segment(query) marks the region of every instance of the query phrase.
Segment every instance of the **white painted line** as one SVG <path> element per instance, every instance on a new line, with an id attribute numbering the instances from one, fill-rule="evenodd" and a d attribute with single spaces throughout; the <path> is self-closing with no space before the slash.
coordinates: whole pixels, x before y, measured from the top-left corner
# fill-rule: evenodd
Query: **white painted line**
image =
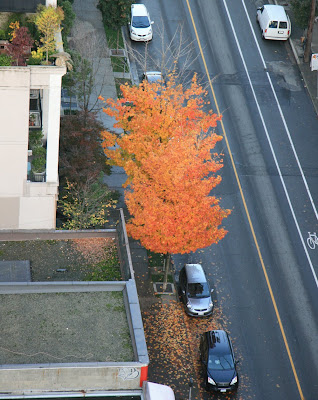
<path id="1" fill-rule="evenodd" d="M 294 145 L 285 119 L 279 102 L 269 74 L 266 70 L 266 74 L 274 95 L 279 112 L 282 120 L 292 149 L 299 169 L 310 201 L 317 220 L 318 220 L 318 214 L 309 188 L 305 177 Z M 241 0 L 253 35 L 258 51 L 263 63 L 265 70 L 266 68 L 266 64 L 264 59 L 260 48 L 250 19 L 245 5 L 244 0 Z"/>
<path id="2" fill-rule="evenodd" d="M 309 264 L 317 287 L 318 289 L 318 279 L 316 274 L 306 246 L 303 238 L 301 232 L 294 210 L 292 206 L 290 198 L 281 172 L 276 156 L 267 128 L 262 112 L 255 93 L 254 89 L 246 64 L 235 30 L 226 2 L 226 0 L 222 0 L 228 17 L 235 40 L 250 86 L 264 129 L 274 160 L 280 179 L 282 185 L 293 217 L 298 233 L 306 255 Z M 259 48 L 248 14 L 247 13 L 247 17 L 249 21 L 256 44 L 259 50 L 264 67 L 266 68 L 266 65 Z M 246 7 L 245 10 L 247 12 Z"/>

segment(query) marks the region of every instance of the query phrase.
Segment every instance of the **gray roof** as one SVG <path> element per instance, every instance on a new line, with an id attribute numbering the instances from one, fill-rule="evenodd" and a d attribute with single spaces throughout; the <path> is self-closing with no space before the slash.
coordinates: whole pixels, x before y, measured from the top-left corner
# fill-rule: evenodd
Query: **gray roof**
<path id="1" fill-rule="evenodd" d="M 30 12 L 28 13 L 33 13 L 35 12 L 38 5 L 38 4 L 42 4 L 45 5 L 47 1 L 43 0 L 1 0 L 0 3 L 0 12 L 8 12 L 23 13 Z"/>

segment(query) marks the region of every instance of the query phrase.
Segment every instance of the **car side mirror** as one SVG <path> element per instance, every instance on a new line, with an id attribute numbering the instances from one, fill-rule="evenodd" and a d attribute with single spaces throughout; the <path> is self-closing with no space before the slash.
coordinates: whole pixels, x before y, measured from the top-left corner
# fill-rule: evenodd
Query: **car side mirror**
<path id="1" fill-rule="evenodd" d="M 214 289 L 211 289 L 211 293 L 215 292 L 214 291 Z"/>
<path id="2" fill-rule="evenodd" d="M 151 21 L 151 24 L 154 24 L 154 21 Z"/>

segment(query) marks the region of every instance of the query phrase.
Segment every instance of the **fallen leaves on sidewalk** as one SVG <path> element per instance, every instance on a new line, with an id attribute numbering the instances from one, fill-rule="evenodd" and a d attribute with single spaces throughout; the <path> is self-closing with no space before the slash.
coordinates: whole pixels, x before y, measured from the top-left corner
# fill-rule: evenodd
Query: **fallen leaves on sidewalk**
<path id="1" fill-rule="evenodd" d="M 149 370 L 149 380 L 168 385 L 173 388 L 177 398 L 188 398 L 189 390 L 189 380 L 191 376 L 196 380 L 200 381 L 201 367 L 199 357 L 199 344 L 201 334 L 206 331 L 220 328 L 215 321 L 217 321 L 217 316 L 201 319 L 191 318 L 184 314 L 183 304 L 173 301 L 168 304 L 156 304 L 147 312 L 143 312 L 144 327 L 148 348 L 150 361 Z M 194 392 L 192 394 L 192 400 L 203 398 L 203 393 L 204 389 L 199 387 L 200 397 L 195 397 Z"/>

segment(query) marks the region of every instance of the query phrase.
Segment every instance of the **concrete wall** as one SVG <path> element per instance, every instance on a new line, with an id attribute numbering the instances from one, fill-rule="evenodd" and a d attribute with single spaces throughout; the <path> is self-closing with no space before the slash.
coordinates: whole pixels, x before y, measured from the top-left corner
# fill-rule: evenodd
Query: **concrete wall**
<path id="1" fill-rule="evenodd" d="M 26 67 L 0 67 L 0 118 L 1 122 L 0 145 L 0 229 L 55 229 L 55 221 L 58 181 L 58 155 L 61 85 L 61 78 L 66 72 L 66 67 L 46 66 L 30 66 Z M 46 95 L 47 100 L 44 105 L 47 134 L 47 182 L 33 184 L 27 180 L 28 145 L 29 123 L 29 107 L 30 89 L 42 89 Z"/>
<path id="2" fill-rule="evenodd" d="M 113 365 L 108 364 L 96 363 L 97 364 L 77 365 L 60 365 L 30 366 L 23 366 L 13 367 L 4 366 L 0 367 L 0 392 L 10 394 L 14 396 L 32 391 L 34 394 L 38 393 L 66 391 L 89 391 L 96 390 L 100 391 L 121 390 L 132 390 L 140 388 L 140 381 L 142 365 L 137 363 L 113 363 Z"/>

